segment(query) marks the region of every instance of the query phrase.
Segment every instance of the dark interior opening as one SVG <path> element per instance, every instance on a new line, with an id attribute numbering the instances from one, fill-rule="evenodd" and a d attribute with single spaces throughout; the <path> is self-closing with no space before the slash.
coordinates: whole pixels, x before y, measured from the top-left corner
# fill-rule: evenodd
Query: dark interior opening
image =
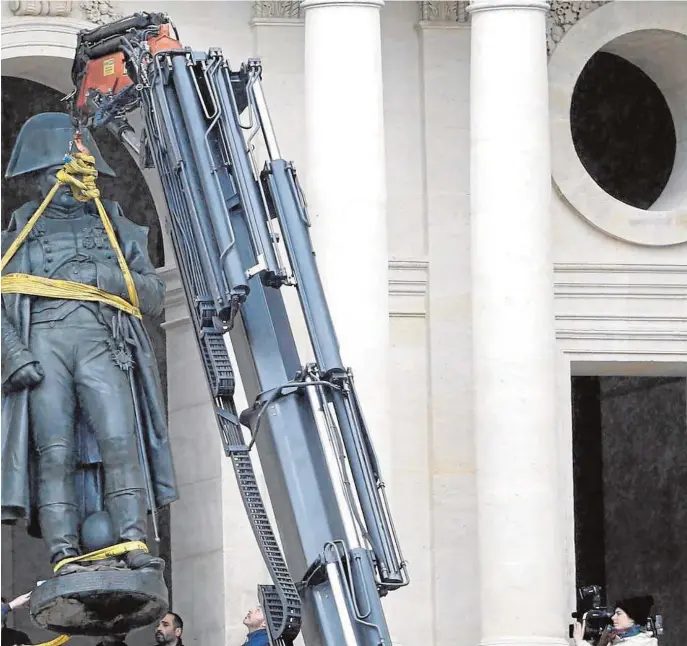
<path id="1" fill-rule="evenodd" d="M 577 586 L 596 584 L 606 586 L 608 603 L 630 595 L 651 593 L 657 602 L 652 611 L 663 615 L 666 633 L 660 640 L 661 646 L 682 646 L 687 629 L 687 544 L 687 403 L 687 382 L 686 378 L 598 377 L 572 377 L 574 503 Z"/>
<path id="2" fill-rule="evenodd" d="M 581 162 L 589 174 L 604 191 L 624 203 L 642 209 L 649 209 L 666 187 L 674 166 L 676 151 L 676 132 L 670 109 L 662 93 L 653 80 L 635 65 L 617 55 L 598 51 L 588 62 L 578 79 L 573 92 L 570 119 L 573 142 Z"/>

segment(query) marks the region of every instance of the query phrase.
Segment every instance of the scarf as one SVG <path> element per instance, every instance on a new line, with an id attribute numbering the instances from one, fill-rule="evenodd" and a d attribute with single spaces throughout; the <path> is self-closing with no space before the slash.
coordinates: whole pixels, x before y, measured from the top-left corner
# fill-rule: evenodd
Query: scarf
<path id="1" fill-rule="evenodd" d="M 640 634 L 641 630 L 639 626 L 635 625 L 625 629 L 614 629 L 613 632 L 617 640 L 621 640 L 621 641 Z"/>

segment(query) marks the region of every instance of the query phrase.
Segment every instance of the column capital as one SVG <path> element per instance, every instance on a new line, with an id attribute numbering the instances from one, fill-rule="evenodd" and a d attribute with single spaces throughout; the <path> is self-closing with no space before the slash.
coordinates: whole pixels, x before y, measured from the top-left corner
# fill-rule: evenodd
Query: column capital
<path id="1" fill-rule="evenodd" d="M 471 0 L 466 11 L 470 14 L 480 11 L 497 10 L 530 9 L 548 12 L 552 3 L 548 0 Z"/>
<path id="2" fill-rule="evenodd" d="M 300 5 L 302 11 L 314 8 L 329 7 L 369 7 L 381 9 L 381 7 L 385 5 L 385 0 L 303 0 Z"/>

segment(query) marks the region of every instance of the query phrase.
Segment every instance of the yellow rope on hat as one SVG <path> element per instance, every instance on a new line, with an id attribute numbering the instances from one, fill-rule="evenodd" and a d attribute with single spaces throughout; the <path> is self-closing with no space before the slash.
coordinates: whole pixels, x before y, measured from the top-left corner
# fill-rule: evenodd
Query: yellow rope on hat
<path id="1" fill-rule="evenodd" d="M 136 287 L 109 218 L 100 198 L 100 192 L 95 183 L 98 173 L 95 167 L 95 157 L 85 152 L 77 152 L 66 157 L 64 166 L 56 174 L 56 183 L 3 256 L 1 262 L 2 272 L 14 256 L 52 200 L 59 187 L 66 184 L 70 186 L 74 196 L 79 201 L 84 202 L 94 200 L 109 241 L 115 251 L 128 293 L 129 302 L 117 295 L 110 294 L 96 287 L 77 282 L 41 277 L 20 273 L 13 273 L 3 277 L 1 285 L 2 293 L 16 293 L 53 298 L 102 302 L 124 311 L 138 318 L 142 318 Z"/>

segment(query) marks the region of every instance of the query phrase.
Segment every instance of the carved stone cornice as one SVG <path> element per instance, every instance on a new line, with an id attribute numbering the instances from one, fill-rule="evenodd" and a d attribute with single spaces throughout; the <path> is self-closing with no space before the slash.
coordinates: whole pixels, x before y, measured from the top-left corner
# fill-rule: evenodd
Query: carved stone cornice
<path id="1" fill-rule="evenodd" d="M 297 19 L 302 17 L 300 2 L 297 0 L 277 0 L 273 1 L 267 0 L 256 0 L 253 4 L 253 13 L 254 19 L 262 20 L 269 19 Z"/>
<path id="2" fill-rule="evenodd" d="M 421 2 L 421 21 L 452 22 L 464 23 L 469 22 L 469 15 L 467 12 L 468 1 L 463 1 L 426 0 Z"/>
<path id="3" fill-rule="evenodd" d="M 106 24 L 119 19 L 124 15 L 118 9 L 114 0 L 88 0 L 81 3 L 81 7 L 84 13 L 84 17 L 90 21 L 99 24 Z"/>
<path id="4" fill-rule="evenodd" d="M 560 0 L 552 0 L 551 8 L 547 15 L 547 45 L 548 53 L 551 54 L 557 45 L 571 27 L 591 12 L 613 0 L 566 1 Z M 468 10 L 469 1 L 424 0 L 420 2 L 421 10 L 421 20 L 445 23 L 455 22 L 460 23 L 469 23 L 470 17 Z"/>
<path id="5" fill-rule="evenodd" d="M 113 0 L 89 0 L 75 3 L 71 0 L 10 0 L 9 5 L 10 10 L 16 17 L 54 17 L 71 18 L 79 20 L 86 20 L 98 24 L 105 24 L 123 17 Z"/>
<path id="6" fill-rule="evenodd" d="M 547 15 L 547 47 L 549 55 L 553 52 L 555 48 L 570 28 L 587 15 L 612 0 L 574 1 L 568 1 L 554 0 L 550 10 Z"/>
<path id="7" fill-rule="evenodd" d="M 71 14 L 73 6 L 72 0 L 11 0 L 9 4 L 10 9 L 15 16 L 28 16 L 32 17 L 39 16 L 45 16 L 66 17 Z"/>

